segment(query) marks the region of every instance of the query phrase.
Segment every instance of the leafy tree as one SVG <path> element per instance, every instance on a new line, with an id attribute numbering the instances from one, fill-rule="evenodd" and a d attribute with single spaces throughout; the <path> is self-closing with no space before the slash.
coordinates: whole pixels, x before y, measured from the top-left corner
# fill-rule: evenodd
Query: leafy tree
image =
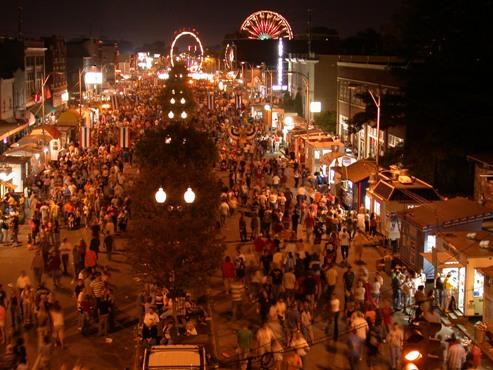
<path id="1" fill-rule="evenodd" d="M 295 112 L 298 113 L 299 116 L 303 116 L 303 107 L 302 98 L 300 90 L 298 90 L 295 96 L 293 103 L 293 107 Z M 309 108 L 307 107 L 306 107 L 307 109 Z"/>
<path id="2" fill-rule="evenodd" d="M 385 93 L 381 95 L 380 129 L 384 130 L 391 127 L 405 124 L 405 114 L 406 98 L 402 95 Z M 355 95 L 362 100 L 365 105 L 365 111 L 356 113 L 353 117 L 351 121 L 354 132 L 358 132 L 365 124 L 370 123 L 375 127 L 377 115 L 377 108 L 371 96 L 368 92 L 357 94 Z"/>
<path id="3" fill-rule="evenodd" d="M 336 112 L 334 111 L 325 111 L 314 115 L 314 122 L 317 127 L 329 133 L 334 133 L 336 130 Z"/>
<path id="4" fill-rule="evenodd" d="M 206 134 L 197 131 L 193 128 L 173 124 L 165 128 L 156 128 L 148 130 L 137 144 L 135 154 L 140 167 L 140 172 L 136 180 L 132 191 L 134 203 L 138 205 L 135 209 L 135 221 L 132 233 L 134 239 L 130 246 L 130 253 L 137 271 L 146 275 L 154 282 L 181 289 L 203 288 L 220 262 L 224 248 L 218 237 L 216 226 L 220 189 L 212 171 L 212 167 L 217 155 L 214 144 Z M 153 197 L 159 187 L 163 187 L 167 195 L 166 203 L 158 205 Z M 192 188 L 196 195 L 195 202 L 187 206 L 183 200 L 183 196 L 188 187 Z M 170 277 L 174 277 L 174 282 L 170 282 Z M 172 205 L 176 210 L 169 211 Z"/>

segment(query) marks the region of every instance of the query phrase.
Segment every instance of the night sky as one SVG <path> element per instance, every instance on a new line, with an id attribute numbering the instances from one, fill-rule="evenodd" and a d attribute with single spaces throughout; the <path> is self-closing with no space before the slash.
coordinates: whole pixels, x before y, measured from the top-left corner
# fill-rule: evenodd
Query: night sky
<path id="1" fill-rule="evenodd" d="M 220 44 L 224 35 L 238 30 L 244 19 L 253 11 L 267 9 L 280 12 L 290 23 L 295 34 L 304 32 L 306 28 L 307 8 L 312 8 L 312 25 L 337 29 L 342 36 L 346 36 L 368 27 L 379 29 L 381 25 L 387 23 L 399 5 L 400 0 L 286 0 L 252 1 L 238 0 L 234 1 L 216 0 L 90 0 L 22 0 L 24 8 L 24 33 L 28 36 L 45 36 L 53 34 L 62 35 L 67 39 L 79 36 L 91 36 L 132 41 L 135 47 L 145 42 L 162 41 L 170 43 L 175 30 L 185 27 L 197 29 L 206 45 Z M 0 35 L 14 35 L 17 30 L 16 0 L 2 0 L 0 11 Z"/>

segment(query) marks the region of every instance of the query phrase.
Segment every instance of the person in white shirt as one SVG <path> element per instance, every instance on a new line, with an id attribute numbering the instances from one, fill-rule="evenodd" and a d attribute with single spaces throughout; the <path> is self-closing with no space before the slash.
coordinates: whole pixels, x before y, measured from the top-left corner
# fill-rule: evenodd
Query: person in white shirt
<path id="1" fill-rule="evenodd" d="M 365 342 L 369 331 L 369 327 L 367 322 L 361 312 L 355 312 L 354 317 L 351 321 L 351 328 L 352 330 L 356 330 L 356 335 Z"/>
<path id="2" fill-rule="evenodd" d="M 338 341 L 339 330 L 338 326 L 340 311 L 340 301 L 334 293 L 332 296 L 330 303 L 331 317 L 333 321 L 333 337 L 334 341 Z"/>
<path id="3" fill-rule="evenodd" d="M 363 281 L 359 280 L 354 290 L 354 298 L 355 302 L 358 306 L 359 309 L 362 309 L 364 305 L 364 302 L 366 290 L 363 285 Z"/>
<path id="4" fill-rule="evenodd" d="M 375 305 L 378 307 L 379 306 L 380 296 L 381 285 L 378 278 L 376 277 L 375 276 L 374 280 L 371 285 L 371 295 Z"/>

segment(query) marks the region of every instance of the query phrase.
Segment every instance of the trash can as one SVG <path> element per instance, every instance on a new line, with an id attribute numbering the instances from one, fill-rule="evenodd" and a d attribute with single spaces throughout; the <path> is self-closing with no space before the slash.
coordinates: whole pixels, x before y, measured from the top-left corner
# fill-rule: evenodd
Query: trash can
<path id="1" fill-rule="evenodd" d="M 486 333 L 487 327 L 484 323 L 480 322 L 478 322 L 474 325 L 475 341 L 480 344 L 484 342 Z"/>

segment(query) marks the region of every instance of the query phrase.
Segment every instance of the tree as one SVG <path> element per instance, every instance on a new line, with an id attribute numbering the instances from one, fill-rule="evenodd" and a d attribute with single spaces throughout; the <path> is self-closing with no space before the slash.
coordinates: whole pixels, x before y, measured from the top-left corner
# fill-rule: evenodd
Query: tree
<path id="1" fill-rule="evenodd" d="M 129 249 L 136 270 L 147 275 L 153 282 L 180 289 L 203 288 L 220 263 L 224 248 L 218 237 L 216 225 L 220 191 L 219 185 L 213 174 L 212 167 L 217 155 L 214 144 L 206 134 L 189 127 L 173 124 L 166 128 L 154 128 L 146 131 L 143 137 L 136 145 L 135 155 L 140 167 L 140 172 L 135 182 L 132 193 L 135 206 L 135 220 L 132 232 L 133 240 Z M 183 201 L 183 194 L 189 186 L 196 194 L 195 202 L 187 206 Z M 154 198 L 155 193 L 159 187 L 163 187 L 167 195 L 166 203 L 159 205 Z M 176 207 L 174 211 L 169 210 L 170 206 Z"/>
<path id="2" fill-rule="evenodd" d="M 381 109 L 380 124 L 380 129 L 384 130 L 390 127 L 401 125 L 405 125 L 405 114 L 406 98 L 401 94 L 382 93 L 380 100 Z M 356 94 L 356 96 L 365 104 L 365 110 L 357 113 L 353 116 L 351 122 L 354 132 L 358 132 L 365 124 L 370 123 L 374 126 L 376 122 L 377 112 L 377 108 L 371 96 L 368 92 Z M 374 94 L 378 94 L 378 92 L 374 92 Z"/>
<path id="3" fill-rule="evenodd" d="M 303 116 L 303 107 L 302 98 L 300 90 L 298 90 L 295 96 L 293 103 L 293 107 L 295 112 L 298 113 L 299 116 Z M 308 110 L 308 107 L 307 108 Z"/>
<path id="4" fill-rule="evenodd" d="M 334 111 L 324 111 L 314 116 L 314 122 L 316 126 L 326 132 L 330 133 L 334 133 L 336 130 L 336 112 Z"/>

